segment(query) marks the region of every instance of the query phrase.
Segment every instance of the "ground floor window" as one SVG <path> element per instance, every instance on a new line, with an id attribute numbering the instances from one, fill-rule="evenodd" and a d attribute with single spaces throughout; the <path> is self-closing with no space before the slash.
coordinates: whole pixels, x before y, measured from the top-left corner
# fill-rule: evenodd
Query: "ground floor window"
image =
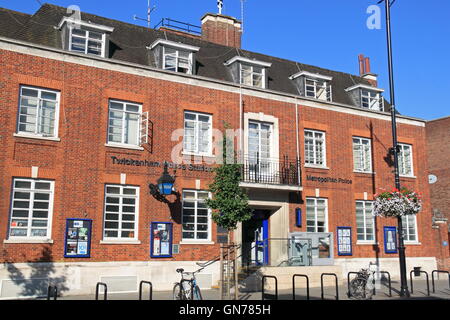
<path id="1" fill-rule="evenodd" d="M 307 206 L 307 218 L 306 216 L 307 224 L 307 232 L 328 232 L 327 219 L 327 199 L 317 198 L 306 198 Z"/>
<path id="2" fill-rule="evenodd" d="M 375 218 L 373 214 L 373 201 L 356 201 L 356 213 L 357 235 L 357 240 L 361 242 L 365 241 L 370 242 L 375 241 Z"/>
<path id="3" fill-rule="evenodd" d="M 16 239 L 25 238 L 32 239 L 49 239 L 51 231 L 51 224 L 53 205 L 54 181 L 16 178 L 13 182 L 11 213 L 11 217 L 9 227 L 9 239 Z"/>
<path id="4" fill-rule="evenodd" d="M 210 240 L 210 211 L 207 207 L 205 201 L 209 196 L 209 192 L 203 191 L 184 190 L 183 193 L 182 227 L 182 236 L 183 240 L 196 240 L 205 241 Z"/>
<path id="5" fill-rule="evenodd" d="M 104 239 L 113 240 L 137 240 L 139 191 L 139 187 L 116 185 L 106 185 L 105 188 Z"/>
<path id="6" fill-rule="evenodd" d="M 404 241 L 415 242 L 419 241 L 418 240 L 417 231 L 417 219 L 416 215 L 404 215 L 406 216 L 402 216 L 402 224 L 404 236 Z"/>

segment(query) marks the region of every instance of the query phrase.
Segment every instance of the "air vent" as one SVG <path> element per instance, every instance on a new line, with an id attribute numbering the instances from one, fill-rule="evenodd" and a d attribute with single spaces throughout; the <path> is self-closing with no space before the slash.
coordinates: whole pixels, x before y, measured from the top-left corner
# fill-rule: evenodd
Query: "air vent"
<path id="1" fill-rule="evenodd" d="M 173 244 L 172 251 L 173 254 L 179 254 L 180 252 L 180 245 L 178 244 Z"/>

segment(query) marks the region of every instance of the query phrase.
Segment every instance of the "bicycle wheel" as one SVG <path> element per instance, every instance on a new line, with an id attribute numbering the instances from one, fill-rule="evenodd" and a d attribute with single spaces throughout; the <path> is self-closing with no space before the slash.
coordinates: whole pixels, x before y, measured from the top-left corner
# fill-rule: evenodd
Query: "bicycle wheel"
<path id="1" fill-rule="evenodd" d="M 203 300 L 202 297 L 201 293 L 200 288 L 196 285 L 193 290 L 194 290 L 193 295 L 193 299 L 196 300 Z"/>
<path id="2" fill-rule="evenodd" d="M 184 300 L 184 299 L 180 284 L 178 283 L 176 283 L 173 289 L 173 300 Z"/>
<path id="3" fill-rule="evenodd" d="M 353 279 L 350 284 L 350 297 L 352 297 L 356 299 L 365 299 L 366 297 L 366 283 L 365 279 L 357 278 L 355 279 Z"/>

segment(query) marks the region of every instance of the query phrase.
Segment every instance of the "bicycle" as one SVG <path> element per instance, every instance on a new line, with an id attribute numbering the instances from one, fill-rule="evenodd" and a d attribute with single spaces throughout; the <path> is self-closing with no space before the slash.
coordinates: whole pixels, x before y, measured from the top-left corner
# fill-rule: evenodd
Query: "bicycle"
<path id="1" fill-rule="evenodd" d="M 375 282 L 374 272 L 369 272 L 369 269 L 361 269 L 357 274 L 356 278 L 353 279 L 350 283 L 350 287 L 349 296 L 358 299 L 366 299 L 368 300 L 372 298 L 374 292 Z"/>
<path id="2" fill-rule="evenodd" d="M 199 271 L 193 272 L 185 272 L 184 269 L 177 269 L 176 272 L 181 274 L 181 281 L 175 283 L 173 290 L 173 300 L 203 300 L 200 289 L 197 283 L 195 276 L 196 273 L 199 273 Z"/>

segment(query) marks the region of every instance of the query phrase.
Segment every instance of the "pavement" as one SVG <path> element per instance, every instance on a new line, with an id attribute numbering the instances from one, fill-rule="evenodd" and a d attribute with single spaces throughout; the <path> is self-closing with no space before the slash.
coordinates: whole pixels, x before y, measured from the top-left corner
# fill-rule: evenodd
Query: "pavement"
<path id="1" fill-rule="evenodd" d="M 435 281 L 435 293 L 433 293 L 431 280 L 429 284 L 430 295 L 428 297 L 427 284 L 425 280 L 414 280 L 413 287 L 413 291 L 410 298 L 403 298 L 399 296 L 400 288 L 400 282 L 392 281 L 392 297 L 389 296 L 389 289 L 387 285 L 383 283 L 380 288 L 376 290 L 376 293 L 371 300 L 450 300 L 450 295 L 449 280 L 443 280 Z M 108 293 L 107 300 L 139 300 L 139 293 Z M 262 292 L 239 292 L 239 301 L 251 301 L 262 300 Z M 204 300 L 220 300 L 220 291 L 217 289 L 202 290 L 202 295 Z M 91 295 L 73 296 L 68 293 L 63 293 L 63 296 L 58 298 L 58 300 L 95 300 L 95 294 Z M 153 291 L 153 300 L 172 300 L 172 291 Z M 324 300 L 336 300 L 336 289 L 333 287 L 324 287 Z M 293 300 L 292 290 L 280 290 L 278 293 L 278 300 Z M 354 300 L 347 296 L 347 286 L 339 286 L 338 295 L 339 300 Z M 321 300 L 321 288 L 310 288 L 310 300 Z M 299 286 L 296 290 L 296 300 L 306 300 L 306 289 Z M 275 292 L 272 290 L 265 293 L 265 300 L 276 300 Z M 144 288 L 143 295 L 143 300 L 149 300 L 149 291 Z M 408 280 L 408 287 L 411 291 L 410 283 Z M 104 299 L 101 293 L 99 299 Z"/>

